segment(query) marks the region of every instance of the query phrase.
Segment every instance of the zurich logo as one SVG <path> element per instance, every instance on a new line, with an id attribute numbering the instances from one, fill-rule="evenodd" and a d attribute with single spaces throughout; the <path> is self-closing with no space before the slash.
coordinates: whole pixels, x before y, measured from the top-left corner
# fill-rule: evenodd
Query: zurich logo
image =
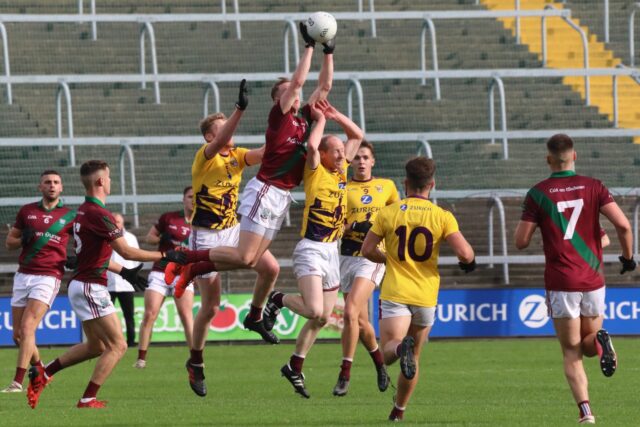
<path id="1" fill-rule="evenodd" d="M 543 296 L 534 294 L 526 297 L 522 300 L 519 306 L 519 317 L 526 327 L 535 329 L 543 327 L 547 323 L 549 319 L 545 302 L 545 298 Z"/>
<path id="2" fill-rule="evenodd" d="M 407 210 L 407 206 L 406 204 L 402 204 L 400 207 L 400 208 L 402 211 L 406 211 Z"/>
<path id="3" fill-rule="evenodd" d="M 344 189 L 346 187 L 346 183 L 345 182 L 341 182 L 338 184 L 338 188 L 340 189 Z"/>
<path id="4" fill-rule="evenodd" d="M 361 198 L 361 202 L 364 204 L 370 204 L 372 201 L 372 196 L 368 195 L 363 195 Z"/>

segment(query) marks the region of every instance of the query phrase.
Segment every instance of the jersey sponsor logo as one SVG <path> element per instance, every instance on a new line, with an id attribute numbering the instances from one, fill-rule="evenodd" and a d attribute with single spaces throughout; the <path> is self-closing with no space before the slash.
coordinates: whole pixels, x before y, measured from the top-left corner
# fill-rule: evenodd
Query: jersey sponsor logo
<path id="1" fill-rule="evenodd" d="M 535 329 L 541 328 L 548 322 L 549 318 L 547 314 L 547 310 L 544 296 L 532 294 L 525 297 L 520 303 L 518 311 L 520 320 L 522 321 L 524 325 L 530 328 Z"/>
<path id="2" fill-rule="evenodd" d="M 295 144 L 299 146 L 301 146 L 303 145 L 302 141 L 295 137 L 288 137 L 286 141 L 286 143 L 291 143 Z"/>
<path id="3" fill-rule="evenodd" d="M 372 201 L 373 200 L 372 196 L 368 195 L 363 195 L 360 200 L 364 204 L 370 204 Z"/>
<path id="4" fill-rule="evenodd" d="M 338 188 L 341 189 L 345 189 L 346 185 L 346 182 L 339 182 L 338 184 Z"/>
<path id="5" fill-rule="evenodd" d="M 406 204 L 402 204 L 400 207 L 400 210 L 405 211 L 407 210 L 407 206 Z"/>

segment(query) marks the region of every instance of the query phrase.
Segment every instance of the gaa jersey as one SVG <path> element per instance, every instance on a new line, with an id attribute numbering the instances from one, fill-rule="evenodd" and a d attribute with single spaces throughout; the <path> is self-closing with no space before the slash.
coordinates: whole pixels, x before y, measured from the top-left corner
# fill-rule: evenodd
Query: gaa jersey
<path id="1" fill-rule="evenodd" d="M 360 181 L 353 179 L 348 182 L 346 187 L 347 195 L 347 212 L 346 223 L 351 224 L 354 222 L 373 222 L 379 210 L 388 205 L 400 200 L 396 186 L 392 180 L 375 177 L 365 181 Z M 348 256 L 362 256 L 361 251 L 361 247 L 366 233 L 358 232 L 354 231 L 347 227 L 341 242 L 341 255 Z"/>
<path id="2" fill-rule="evenodd" d="M 219 230 L 229 228 L 237 224 L 236 208 L 237 209 L 239 187 L 243 169 L 247 166 L 245 158 L 248 149 L 236 147 L 232 148 L 226 156 L 218 152 L 212 159 L 207 159 L 204 153 L 206 145 L 203 145 L 196 154 L 192 166 L 192 185 L 194 193 L 194 208 L 191 220 L 192 226 Z"/>
<path id="3" fill-rule="evenodd" d="M 345 162 L 341 171 L 330 171 L 320 163 L 316 169 L 311 169 L 305 163 L 304 174 L 305 207 L 303 214 L 301 237 L 318 242 L 334 242 L 342 236 L 346 215 L 346 169 L 349 163 Z"/>
<path id="4" fill-rule="evenodd" d="M 306 144 L 312 120 L 296 116 L 292 112 L 282 113 L 279 103 L 275 103 L 271 110 L 268 119 L 268 127 L 266 131 L 266 143 L 264 156 L 257 177 L 261 181 L 281 189 L 289 190 L 299 185 L 303 177 L 306 157 Z M 310 108 L 306 104 L 302 110 L 302 116 L 309 117 Z"/>
<path id="5" fill-rule="evenodd" d="M 19 272 L 27 274 L 49 276 L 61 279 L 64 273 L 64 267 L 67 255 L 67 246 L 72 229 L 72 224 L 77 212 L 66 207 L 61 200 L 54 208 L 47 210 L 41 201 L 23 206 L 18 213 L 13 227 L 21 231 L 28 228 L 34 231 L 34 236 L 28 244 L 23 248 L 19 257 Z"/>
<path id="6" fill-rule="evenodd" d="M 189 238 L 191 230 L 190 225 L 184 214 L 184 211 L 176 211 L 162 214 L 154 226 L 161 236 L 163 234 L 168 234 L 171 241 L 169 242 L 161 240 L 158 247 L 158 251 L 165 252 L 173 249 L 176 247 L 181 247 L 188 248 Z M 167 262 L 158 261 L 153 264 L 152 271 L 158 271 L 163 272 Z"/>
<path id="7" fill-rule="evenodd" d="M 439 247 L 442 241 L 452 234 L 459 231 L 458 224 L 452 213 L 443 209 L 424 198 L 417 196 L 410 196 L 380 210 L 370 231 L 383 238 L 386 248 L 386 273 L 381 288 L 381 299 L 409 305 L 415 305 L 423 307 L 436 307 L 440 280 L 438 266 Z"/>
<path id="8" fill-rule="evenodd" d="M 72 279 L 82 282 L 99 284 L 107 287 L 107 270 L 112 253 L 111 242 L 123 236 L 124 230 L 117 227 L 116 222 L 111 212 L 107 210 L 103 202 L 96 198 L 87 196 L 84 203 L 78 208 L 76 220 L 73 227 L 74 231 L 75 249 L 78 261 L 76 271 Z"/>
<path id="9" fill-rule="evenodd" d="M 604 277 L 602 266 L 601 226 L 599 222 L 600 210 L 603 206 L 614 201 L 607 188 L 598 180 L 588 177 L 577 175 L 572 171 L 555 172 L 547 179 L 537 184 L 526 193 L 521 220 L 537 224 L 541 231 L 545 256 L 545 268 L 544 277 L 546 289 L 562 291 L 591 291 L 604 286 Z"/>

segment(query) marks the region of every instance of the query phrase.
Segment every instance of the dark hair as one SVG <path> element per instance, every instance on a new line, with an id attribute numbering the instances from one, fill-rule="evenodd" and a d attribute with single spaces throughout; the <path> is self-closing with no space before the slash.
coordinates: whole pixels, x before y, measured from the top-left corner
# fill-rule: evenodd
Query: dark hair
<path id="1" fill-rule="evenodd" d="M 226 120 L 226 117 L 224 113 L 219 112 L 209 115 L 200 121 L 199 125 L 201 132 L 203 136 L 209 131 L 209 129 L 214 122 L 218 120 Z"/>
<path id="2" fill-rule="evenodd" d="M 46 175 L 56 175 L 60 177 L 62 176 L 57 172 L 58 171 L 52 169 L 48 169 L 43 171 L 40 176 L 41 178 Z"/>
<path id="3" fill-rule="evenodd" d="M 573 149 L 574 143 L 572 139 L 568 135 L 564 134 L 557 134 L 550 137 L 546 144 L 549 153 L 557 157 Z"/>
<path id="4" fill-rule="evenodd" d="M 424 189 L 427 185 L 433 181 L 433 177 L 435 173 L 436 168 L 434 160 L 421 156 L 420 157 L 416 157 L 408 161 L 405 166 L 406 173 L 406 177 L 411 188 L 418 190 Z"/>
<path id="5" fill-rule="evenodd" d="M 189 190 L 192 190 L 192 186 L 188 186 L 184 188 L 183 191 L 183 198 Z"/>
<path id="6" fill-rule="evenodd" d="M 363 139 L 360 144 L 359 149 L 361 148 L 365 148 L 369 149 L 371 153 L 373 158 L 375 159 L 375 153 L 373 145 L 368 141 L 364 139 Z"/>
<path id="7" fill-rule="evenodd" d="M 97 171 L 101 170 L 105 170 L 109 167 L 108 163 L 102 160 L 90 160 L 84 163 L 83 163 L 80 169 L 80 173 L 81 177 L 86 177 L 90 176 Z"/>
<path id="8" fill-rule="evenodd" d="M 273 86 L 271 90 L 271 97 L 275 102 L 275 97 L 277 93 L 279 88 L 282 84 L 287 83 L 291 81 L 290 79 L 285 77 L 282 77 L 278 79 L 278 80 Z"/>

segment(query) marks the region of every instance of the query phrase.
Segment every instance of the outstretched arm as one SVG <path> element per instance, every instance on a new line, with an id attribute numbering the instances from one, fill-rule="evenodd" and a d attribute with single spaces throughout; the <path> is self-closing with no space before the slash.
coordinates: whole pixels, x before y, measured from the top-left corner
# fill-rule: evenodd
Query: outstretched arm
<path id="1" fill-rule="evenodd" d="M 236 130 L 242 116 L 248 104 L 248 92 L 245 78 L 240 83 L 238 100 L 235 106 L 235 110 L 219 131 L 213 141 L 207 144 L 204 151 L 204 154 L 207 159 L 213 158 L 224 146 L 228 144 Z"/>
<path id="2" fill-rule="evenodd" d="M 320 165 L 320 158 L 319 147 L 324 131 L 326 123 L 326 119 L 321 110 L 319 110 L 315 104 L 309 104 L 311 117 L 315 123 L 307 141 L 307 155 L 306 164 L 310 169 L 314 170 Z"/>
<path id="3" fill-rule="evenodd" d="M 347 137 L 347 141 L 345 144 L 345 157 L 348 162 L 351 162 L 355 156 L 357 152 L 364 135 L 361 129 L 349 118 L 333 107 L 329 102 L 325 100 L 318 103 L 319 108 L 322 110 L 324 115 L 327 119 L 335 121 L 343 130 Z"/>
<path id="4" fill-rule="evenodd" d="M 333 53 L 324 55 L 323 63 L 319 75 L 318 85 L 307 102 L 310 104 L 326 100 L 329 93 L 332 87 L 333 75 Z"/>
<path id="5" fill-rule="evenodd" d="M 289 85 L 280 98 L 279 102 L 282 113 L 285 114 L 291 110 L 295 101 L 299 96 L 301 90 L 305 82 L 309 72 L 313 51 L 313 46 L 308 45 L 305 50 L 301 59 L 292 77 Z"/>
<path id="6" fill-rule="evenodd" d="M 245 156 L 245 162 L 247 166 L 252 166 L 261 163 L 264 155 L 265 149 L 265 145 L 264 145 L 259 148 L 248 151 Z"/>

